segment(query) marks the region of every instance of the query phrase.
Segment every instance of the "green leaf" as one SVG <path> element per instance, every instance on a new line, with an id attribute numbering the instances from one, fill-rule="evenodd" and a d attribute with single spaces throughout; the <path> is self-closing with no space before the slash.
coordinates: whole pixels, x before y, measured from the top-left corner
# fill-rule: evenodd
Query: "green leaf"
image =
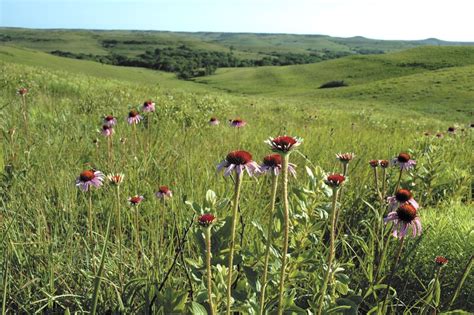
<path id="1" fill-rule="evenodd" d="M 190 310 L 191 314 L 196 315 L 207 315 L 208 313 L 205 307 L 200 304 L 199 304 L 195 302 L 191 302 Z"/>

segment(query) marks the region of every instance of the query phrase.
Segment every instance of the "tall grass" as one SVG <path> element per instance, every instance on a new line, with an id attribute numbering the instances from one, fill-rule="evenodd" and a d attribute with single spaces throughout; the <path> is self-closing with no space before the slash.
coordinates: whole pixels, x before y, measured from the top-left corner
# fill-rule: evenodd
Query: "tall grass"
<path id="1" fill-rule="evenodd" d="M 216 174 L 215 167 L 231 149 L 249 150 L 257 160 L 269 152 L 263 141 L 271 134 L 293 134 L 306 139 L 299 154 L 292 155 L 292 162 L 298 165 L 298 178 L 289 182 L 289 205 L 290 229 L 284 305 L 287 310 L 316 309 L 317 292 L 321 289 L 323 270 L 329 248 L 327 229 L 331 197 L 323 182 L 325 172 L 339 170 L 336 152 L 352 151 L 356 153 L 340 207 L 342 230 L 336 244 L 337 257 L 331 282 L 332 308 L 358 310 L 364 313 L 377 306 L 385 288 L 383 278 L 364 299 L 360 295 L 372 282 L 373 252 L 371 223 L 377 218 L 373 210 L 382 206 L 373 189 L 373 172 L 367 163 L 371 159 L 388 159 L 409 148 L 418 163 L 416 172 L 402 179 L 401 186 L 410 188 L 423 206 L 420 214 L 426 231 L 421 240 L 406 240 L 406 251 L 413 250 L 393 277 L 392 288 L 403 303 L 413 304 L 421 285 L 431 279 L 429 264 L 437 254 L 447 256 L 451 263 L 443 270 L 444 277 L 460 278 L 472 252 L 470 210 L 470 172 L 472 137 L 470 129 L 441 139 L 422 135 L 425 130 L 446 130 L 448 122 L 427 117 L 405 115 L 397 109 L 385 109 L 392 114 L 365 109 L 350 110 L 341 103 L 337 110 L 305 103 L 235 97 L 222 94 L 195 94 L 178 90 L 164 90 L 152 85 L 139 85 L 3 63 L 1 67 L 0 92 L 3 168 L 0 186 L 0 217 L 1 235 L 3 310 L 17 313 L 83 311 L 136 313 L 150 310 L 157 313 L 202 312 L 207 298 L 204 257 L 205 243 L 199 228 L 194 224 L 189 235 L 186 229 L 196 212 L 210 208 L 220 220 L 212 234 L 212 266 L 215 309 L 225 311 L 226 267 L 231 224 L 229 199 L 232 195 L 232 185 Z M 239 246 L 233 263 L 238 266 L 232 287 L 233 310 L 243 313 L 258 312 L 265 246 L 262 226 L 268 223 L 269 179 L 243 177 L 236 242 Z M 107 174 L 121 172 L 126 174 L 118 195 L 115 186 L 105 185 L 92 193 L 94 230 L 89 241 L 86 201 L 74 184 L 75 177 L 90 166 Z M 125 121 L 129 108 L 151 98 L 157 103 L 157 112 L 152 125 L 137 125 L 137 145 L 133 146 L 133 130 Z M 277 308 L 280 253 L 272 246 L 269 260 L 266 311 Z M 120 120 L 113 138 L 114 156 L 109 162 L 106 141 L 93 142 L 103 116 L 112 112 Z M 248 121 L 236 144 L 234 131 L 224 125 L 208 127 L 207 122 L 211 115 L 222 119 L 241 117 Z M 472 310 L 472 274 L 468 276 L 452 307 Z M 14 93 L 20 85 L 28 87 L 29 144 L 26 140 L 19 98 Z M 283 242 L 283 209 L 277 205 L 273 223 L 275 245 Z M 454 281 L 444 281 L 440 309 L 446 309 L 457 287 Z M 110 221 L 110 235 L 122 235 L 101 247 L 92 245 L 106 242 L 108 216 L 116 211 L 119 203 L 121 215 L 120 227 L 115 218 Z M 163 183 L 175 193 L 164 207 L 153 195 Z M 126 206 L 127 198 L 138 193 L 146 197 L 137 210 Z M 135 210 L 139 211 L 139 234 L 141 249 L 135 244 Z M 387 174 L 388 188 L 393 189 L 398 173 L 391 168 Z M 388 256 L 393 259 L 396 242 L 390 242 Z M 15 127 L 14 137 L 7 133 Z M 388 267 L 380 272 L 386 276 Z"/>

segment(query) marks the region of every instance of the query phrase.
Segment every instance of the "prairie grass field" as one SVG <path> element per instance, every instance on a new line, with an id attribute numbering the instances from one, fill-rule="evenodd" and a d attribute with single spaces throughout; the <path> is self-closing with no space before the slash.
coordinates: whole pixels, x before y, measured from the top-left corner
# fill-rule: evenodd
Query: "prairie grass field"
<path id="1" fill-rule="evenodd" d="M 472 271 L 474 244 L 474 223 L 472 197 L 474 82 L 474 50 L 470 47 L 424 47 L 382 55 L 353 56 L 307 65 L 233 69 L 221 69 L 214 75 L 189 81 L 177 80 L 172 74 L 138 68 L 127 68 L 59 57 L 17 46 L 0 46 L 0 125 L 2 140 L 0 151 L 0 237 L 2 314 L 219 314 L 227 312 L 228 270 L 233 218 L 236 222 L 231 311 L 242 314 L 465 314 L 474 312 L 474 277 Z M 272 150 L 264 140 L 282 135 L 302 137 L 302 144 L 288 156 L 298 175 L 288 179 L 289 222 L 285 220 L 284 176 L 279 175 L 275 210 L 271 211 L 272 175 L 242 176 L 240 199 L 235 200 L 237 173 L 226 177 L 215 168 L 234 150 L 247 150 L 259 165 Z M 401 240 L 391 235 L 393 223 L 382 223 L 388 212 L 386 197 L 392 196 L 398 188 L 409 189 L 420 206 L 416 213 L 424 230 L 416 238 L 410 233 Z M 92 169 L 107 174 L 123 173 L 123 182 L 117 186 L 104 179 L 102 186 L 83 192 L 74 184 L 83 171 Z M 376 186 L 370 160 L 393 160 L 403 151 L 416 161 L 415 168 L 401 172 L 398 166 L 387 167 L 385 182 L 379 165 Z M 336 153 L 354 152 L 342 188 L 331 189 L 325 182 L 328 174 L 344 172 Z M 271 237 L 264 307 L 260 305 L 266 246 Z M 117 117 L 114 135 L 105 138 L 100 132 L 106 115 Z M 280 287 L 285 228 L 290 229 L 282 295 Z M 350 86 L 332 89 L 317 89 L 321 84 L 333 80 L 345 80 Z M 198 217 L 209 212 L 217 218 L 210 228 L 200 226 Z M 134 126 L 126 122 L 131 109 L 137 109 L 144 119 Z M 157 104 L 154 112 L 145 113 L 139 110 L 147 99 Z M 164 185 L 172 191 L 172 197 L 160 199 L 154 195 Z M 210 265 L 206 261 L 206 230 L 211 233 Z M 227 121 L 239 118 L 248 123 L 242 128 L 232 128 Z M 212 272 L 212 300 L 210 304 L 207 277 Z M 145 198 L 134 206 L 128 199 L 137 195 Z M 434 263 L 437 256 L 447 257 L 447 265 Z M 220 125 L 209 125 L 211 117 L 219 118 Z M 339 213 L 337 224 L 332 224 L 333 213 Z M 24 95 L 16 93 L 21 88 L 29 89 Z M 335 257 L 328 268 L 331 250 Z"/>

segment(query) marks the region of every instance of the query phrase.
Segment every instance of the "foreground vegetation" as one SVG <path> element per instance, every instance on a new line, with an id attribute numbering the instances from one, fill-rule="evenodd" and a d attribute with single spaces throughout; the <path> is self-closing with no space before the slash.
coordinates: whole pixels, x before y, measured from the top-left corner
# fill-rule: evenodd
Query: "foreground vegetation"
<path id="1" fill-rule="evenodd" d="M 248 150 L 259 163 L 270 151 L 264 141 L 270 136 L 289 134 L 305 139 L 290 161 L 297 165 L 297 178 L 289 178 L 289 242 L 283 308 L 292 313 L 316 313 L 321 304 L 327 313 L 383 312 L 383 301 L 388 282 L 391 286 L 386 307 L 395 311 L 411 313 L 456 310 L 473 311 L 474 276 L 466 269 L 474 249 L 471 190 L 472 132 L 468 115 L 470 91 L 463 87 L 473 81 L 470 62 L 437 71 L 418 71 L 401 75 L 387 66 L 389 77 L 377 78 L 369 70 L 347 88 L 318 91 L 310 95 L 296 92 L 293 99 L 258 96 L 227 95 L 211 86 L 178 81 L 163 74 L 134 69 L 116 68 L 84 61 L 70 60 L 37 53 L 32 58 L 29 51 L 3 47 L 0 84 L 2 147 L 1 213 L 2 294 L 3 310 L 15 313 L 96 311 L 100 313 L 205 313 L 209 310 L 204 229 L 195 222 L 203 212 L 211 212 L 218 218 L 212 229 L 211 266 L 214 308 L 220 312 L 227 310 L 226 300 L 231 213 L 234 182 L 216 173 L 216 166 L 233 150 Z M 247 177 L 243 178 L 237 227 L 232 298 L 232 309 L 245 314 L 259 311 L 270 204 L 270 176 Z M 386 225 L 381 239 L 374 229 L 387 214 L 385 202 L 377 195 L 369 160 L 392 158 L 406 151 L 418 162 L 415 170 L 404 173 L 400 186 L 411 190 L 419 204 L 423 233 L 416 238 L 407 238 L 397 271 L 390 277 L 397 250 L 397 240 L 388 237 L 391 226 Z M 335 154 L 340 152 L 355 152 L 338 206 L 340 214 L 333 270 L 327 290 L 323 290 L 330 244 L 332 193 L 324 183 L 325 174 L 343 172 Z M 269 312 L 277 311 L 285 220 L 283 203 L 279 196 L 274 217 L 265 308 Z M 108 183 L 86 194 L 73 184 L 82 171 L 92 168 L 109 173 L 125 173 L 120 189 Z M 398 100 L 395 106 L 386 106 L 396 96 L 421 86 L 426 78 L 447 78 L 431 96 Z M 156 112 L 146 114 L 146 119 L 134 128 L 126 123 L 127 114 L 150 98 L 156 103 Z M 99 133 L 104 115 L 114 115 L 119 119 L 115 134 L 109 139 Z M 387 195 L 391 194 L 397 183 L 398 169 L 390 167 L 387 176 Z M 154 196 L 161 185 L 167 185 L 174 195 L 164 201 Z M 244 128 L 231 128 L 224 123 L 239 116 L 248 122 Z M 435 256 L 446 256 L 449 261 L 436 278 Z M 461 74 L 462 92 L 447 82 Z M 138 206 L 131 206 L 127 199 L 136 195 L 145 196 Z M 381 250 L 388 239 L 386 264 L 380 264 Z M 211 115 L 222 120 L 219 126 L 207 125 Z M 24 97 L 15 94 L 21 86 L 29 89 Z M 456 295 L 462 276 L 467 277 Z M 390 82 L 390 91 L 379 89 Z M 456 128 L 455 133 L 445 132 L 451 126 Z M 31 67 L 44 61 L 44 67 Z M 22 112 L 27 107 L 27 121 Z M 121 213 L 120 230 L 117 215 Z"/>

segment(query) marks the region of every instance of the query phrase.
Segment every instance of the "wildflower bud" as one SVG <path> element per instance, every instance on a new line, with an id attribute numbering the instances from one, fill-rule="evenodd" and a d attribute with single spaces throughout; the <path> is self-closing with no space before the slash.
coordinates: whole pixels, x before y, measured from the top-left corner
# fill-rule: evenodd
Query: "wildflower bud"
<path id="1" fill-rule="evenodd" d="M 208 227 L 212 225 L 215 222 L 216 218 L 213 214 L 209 213 L 207 213 L 200 216 L 199 215 L 198 221 L 199 225 L 203 227 Z"/>
<path id="2" fill-rule="evenodd" d="M 437 256 L 434 261 L 435 261 L 436 264 L 441 267 L 442 266 L 446 265 L 448 263 L 448 259 L 444 258 L 446 257 L 441 256 Z"/>
<path id="3" fill-rule="evenodd" d="M 339 174 L 330 174 L 332 175 L 328 175 L 324 181 L 326 185 L 327 185 L 333 188 L 338 188 L 342 185 L 345 180 L 345 178 L 343 175 Z"/>

